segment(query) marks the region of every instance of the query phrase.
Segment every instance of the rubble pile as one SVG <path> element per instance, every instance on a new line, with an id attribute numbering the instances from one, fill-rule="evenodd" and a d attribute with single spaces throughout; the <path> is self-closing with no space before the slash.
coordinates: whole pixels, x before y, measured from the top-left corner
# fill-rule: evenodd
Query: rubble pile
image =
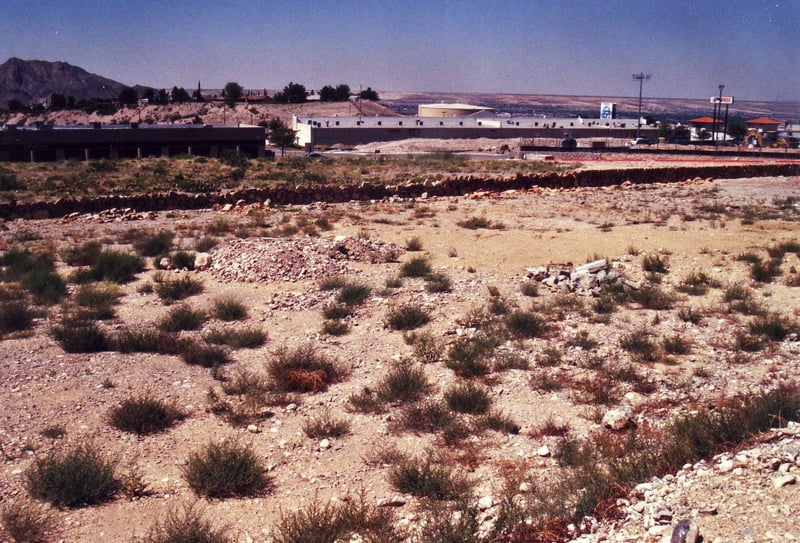
<path id="1" fill-rule="evenodd" d="M 300 238 L 265 238 L 232 240 L 214 249 L 211 253 L 211 264 L 208 270 L 222 282 L 293 282 L 303 280 L 314 280 L 327 276 L 356 272 L 348 266 L 348 262 L 366 262 L 377 263 L 395 260 L 404 250 L 399 246 L 377 240 L 359 238 L 339 237 L 332 240 L 312 237 Z"/>
<path id="2" fill-rule="evenodd" d="M 612 269 L 610 263 L 605 259 L 600 259 L 576 267 L 570 271 L 566 267 L 548 266 L 531 267 L 526 269 L 526 276 L 530 279 L 537 281 L 554 291 L 565 293 L 575 293 L 585 296 L 599 296 L 604 285 L 618 283 L 623 283 L 627 286 L 634 288 L 638 287 L 637 283 L 625 279 Z"/>

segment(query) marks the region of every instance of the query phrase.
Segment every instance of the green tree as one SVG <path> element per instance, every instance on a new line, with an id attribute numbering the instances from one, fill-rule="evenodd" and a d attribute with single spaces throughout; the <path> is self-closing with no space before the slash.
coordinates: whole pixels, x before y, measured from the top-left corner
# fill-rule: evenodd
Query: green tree
<path id="1" fill-rule="evenodd" d="M 180 103 L 189 102 L 191 98 L 187 91 L 183 88 L 179 88 L 176 86 L 174 86 L 171 93 L 171 97 L 172 101 L 176 103 Z"/>
<path id="2" fill-rule="evenodd" d="M 279 118 L 272 118 L 269 123 L 268 128 L 268 140 L 270 144 L 279 147 L 281 150 L 281 156 L 284 156 L 285 152 L 285 148 L 295 144 L 296 135 L 296 131 L 292 130 L 286 123 Z"/>
<path id="3" fill-rule="evenodd" d="M 118 100 L 121 105 L 133 105 L 137 103 L 138 99 L 138 93 L 134 88 L 130 87 L 126 87 L 119 93 Z"/>
<path id="4" fill-rule="evenodd" d="M 359 98 L 363 100 L 378 101 L 380 100 L 378 93 L 370 87 L 367 87 L 367 89 L 362 90 L 359 95 Z"/>
<path id="5" fill-rule="evenodd" d="M 350 87 L 345 84 L 340 84 L 335 87 L 328 85 L 324 86 L 320 91 L 320 101 L 327 102 L 337 102 L 349 100 L 350 94 Z"/>
<path id="6" fill-rule="evenodd" d="M 728 123 L 727 128 L 727 132 L 732 138 L 736 139 L 740 139 L 744 138 L 748 131 L 748 127 L 743 121 L 739 120 L 735 120 Z"/>
<path id="7" fill-rule="evenodd" d="M 227 82 L 223 90 L 223 95 L 225 98 L 226 103 L 230 106 L 233 106 L 238 99 L 242 96 L 243 92 L 243 88 L 236 82 Z"/>
<path id="8" fill-rule="evenodd" d="M 290 82 L 283 90 L 275 94 L 273 100 L 278 103 L 303 103 L 307 101 L 307 89 L 301 84 Z"/>
<path id="9" fill-rule="evenodd" d="M 156 93 L 155 89 L 151 88 L 148 88 L 144 90 L 142 94 L 142 98 L 148 100 L 148 103 L 152 104 L 157 102 L 156 101 Z"/>
<path id="10" fill-rule="evenodd" d="M 53 93 L 50 98 L 50 110 L 61 110 L 67 108 L 67 98 L 63 94 L 57 93 Z"/>
<path id="11" fill-rule="evenodd" d="M 674 130 L 671 124 L 666 122 L 662 122 L 658 129 L 658 134 L 659 138 L 663 138 L 667 141 L 670 141 L 674 136 Z"/>

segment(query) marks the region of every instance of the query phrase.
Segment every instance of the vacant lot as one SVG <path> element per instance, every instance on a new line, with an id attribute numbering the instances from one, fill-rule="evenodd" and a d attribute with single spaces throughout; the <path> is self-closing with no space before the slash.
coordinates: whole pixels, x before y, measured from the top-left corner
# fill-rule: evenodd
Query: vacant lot
<path id="1" fill-rule="evenodd" d="M 191 504 L 237 541 L 291 541 L 287 519 L 318 504 L 359 504 L 389 516 L 401 539 L 431 528 L 449 507 L 476 513 L 474 530 L 488 538 L 501 516 L 505 497 L 533 521 L 576 510 L 576 490 L 562 484 L 577 472 L 565 455 L 581 439 L 610 442 L 637 426 L 642 432 L 666 428 L 675 417 L 716 409 L 735 396 L 755 397 L 780 386 L 795 385 L 799 366 L 800 177 L 706 181 L 597 190 L 538 191 L 443 199 L 159 213 L 123 223 L 108 215 L 4 224 L 0 398 L 2 402 L 0 493 L 4 505 L 20 503 L 34 490 L 32 475 L 46 462 L 84 444 L 115 466 L 118 482 L 89 507 L 82 498 L 53 513 L 52 540 L 117 541 L 146 536 L 154 523 Z M 610 277 L 592 298 L 528 278 L 527 268 L 549 267 L 551 273 L 606 258 Z M 776 499 L 792 507 L 799 502 L 796 490 L 760 500 L 754 489 L 745 510 L 756 541 L 767 531 L 800 537 L 792 517 L 757 519 Z M 248 450 L 263 479 L 241 488 L 216 487 L 202 482 L 233 479 L 218 458 Z M 709 542 L 739 540 L 741 528 L 721 505 L 719 515 L 698 520 Z M 603 429 L 603 415 L 619 408 L 630 421 L 622 434 Z M 130 277 L 119 278 L 120 254 L 132 257 Z M 193 271 L 196 251 L 211 255 L 208 268 Z M 157 410 L 160 427 L 138 425 Z M 384 542 L 367 527 L 355 523 L 366 539 Z M 101 254 L 114 261 L 103 268 Z"/>

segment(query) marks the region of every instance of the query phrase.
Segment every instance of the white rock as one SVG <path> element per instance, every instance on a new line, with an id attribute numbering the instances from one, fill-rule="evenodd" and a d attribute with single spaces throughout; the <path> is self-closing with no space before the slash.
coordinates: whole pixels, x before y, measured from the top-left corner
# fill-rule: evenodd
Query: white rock
<path id="1" fill-rule="evenodd" d="M 321 450 L 325 450 L 329 448 L 330 448 L 330 441 L 327 438 L 323 439 L 319 442 L 319 447 Z"/>
<path id="2" fill-rule="evenodd" d="M 551 453 L 549 448 L 547 444 L 545 444 L 540 447 L 537 451 L 537 455 L 541 457 L 549 457 Z"/>
<path id="3" fill-rule="evenodd" d="M 617 409 L 611 409 L 604 414 L 602 421 L 603 426 L 612 430 L 619 431 L 628 427 L 631 423 L 630 413 L 627 409 L 619 408 Z"/>
<path id="4" fill-rule="evenodd" d="M 259 433 L 260 430 L 259 429 L 255 424 L 251 424 L 247 426 L 247 431 L 251 433 Z"/>
<path id="5" fill-rule="evenodd" d="M 494 497 L 490 495 L 491 496 L 485 496 L 480 498 L 478 502 L 478 506 L 479 510 L 484 511 L 490 508 L 494 505 Z"/>
<path id="6" fill-rule="evenodd" d="M 773 478 L 773 484 L 774 488 L 778 489 L 791 484 L 795 484 L 797 479 L 794 474 L 787 474 L 783 475 Z"/>

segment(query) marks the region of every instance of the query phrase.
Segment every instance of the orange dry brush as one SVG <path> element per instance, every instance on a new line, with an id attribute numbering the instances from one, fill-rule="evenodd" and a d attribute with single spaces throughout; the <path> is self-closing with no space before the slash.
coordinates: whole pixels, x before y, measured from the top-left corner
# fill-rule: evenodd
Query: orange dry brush
<path id="1" fill-rule="evenodd" d="M 313 371 L 301 369 L 289 369 L 284 375 L 284 381 L 288 389 L 298 392 L 311 392 L 313 393 L 326 391 L 328 386 L 326 374 L 324 370 L 317 370 Z"/>

